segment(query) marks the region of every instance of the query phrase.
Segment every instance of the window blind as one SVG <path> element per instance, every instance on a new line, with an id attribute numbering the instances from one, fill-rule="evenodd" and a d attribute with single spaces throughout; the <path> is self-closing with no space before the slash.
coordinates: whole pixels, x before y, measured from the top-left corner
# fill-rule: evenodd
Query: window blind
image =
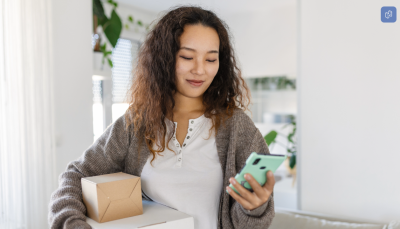
<path id="1" fill-rule="evenodd" d="M 112 92 L 113 96 L 112 97 L 113 103 L 125 103 L 126 94 L 129 89 L 131 85 L 133 61 L 136 59 L 140 45 L 139 41 L 127 39 L 120 38 L 117 43 L 116 47 L 112 50 L 112 62 L 113 60 L 112 77 L 113 85 Z"/>

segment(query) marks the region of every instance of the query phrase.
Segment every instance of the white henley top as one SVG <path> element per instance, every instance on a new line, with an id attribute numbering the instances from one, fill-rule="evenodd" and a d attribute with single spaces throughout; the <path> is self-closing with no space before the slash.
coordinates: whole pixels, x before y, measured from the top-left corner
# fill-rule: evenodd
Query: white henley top
<path id="1" fill-rule="evenodd" d="M 195 229 L 217 229 L 218 214 L 221 190 L 223 189 L 223 178 L 222 169 L 220 164 L 215 141 L 215 133 L 214 129 L 210 138 L 209 134 L 209 130 L 212 124 L 211 119 L 207 118 L 203 115 L 197 118 L 189 120 L 188 132 L 182 145 L 177 141 L 175 133 L 168 146 L 177 153 L 175 154 L 166 147 L 163 153 L 155 159 L 152 163 L 154 167 L 150 166 L 151 155 L 148 159 L 142 171 L 141 178 L 143 192 L 154 201 L 190 215 L 194 218 Z M 172 130 L 172 121 L 166 119 L 167 132 Z"/>

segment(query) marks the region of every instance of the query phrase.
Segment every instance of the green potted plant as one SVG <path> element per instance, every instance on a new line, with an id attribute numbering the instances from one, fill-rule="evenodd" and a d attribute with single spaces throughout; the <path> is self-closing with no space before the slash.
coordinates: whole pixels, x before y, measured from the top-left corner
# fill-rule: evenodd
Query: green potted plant
<path id="1" fill-rule="evenodd" d="M 117 12 L 118 3 L 112 0 L 107 0 L 108 4 L 112 5 L 113 8 L 110 17 L 107 17 L 104 11 L 103 4 L 101 0 L 93 0 L 93 32 L 96 39 L 96 42 L 94 46 L 94 52 L 100 52 L 103 54 L 102 61 L 103 66 L 106 59 L 112 69 L 113 65 L 111 58 L 112 51 L 107 48 L 106 43 L 101 41 L 101 35 L 97 28 L 102 27 L 102 31 L 109 42 L 114 49 L 121 34 L 123 28 L 123 24 L 120 17 Z M 124 27 L 129 30 L 129 23 L 144 27 L 147 32 L 150 28 L 150 24 L 145 24 L 140 20 L 134 21 L 133 15 L 128 15 L 127 22 Z"/>
<path id="2" fill-rule="evenodd" d="M 272 143 L 273 144 L 279 144 L 285 147 L 288 155 L 286 162 L 285 160 L 286 169 L 287 167 L 289 173 L 293 176 L 293 185 L 294 185 L 296 177 L 297 172 L 296 171 L 296 166 L 297 148 L 296 133 L 297 127 L 295 117 L 294 115 L 289 115 L 289 117 L 290 123 L 289 123 L 282 128 L 292 127 L 291 130 L 288 135 L 284 135 L 287 139 L 288 141 L 286 145 L 276 141 L 276 139 L 279 133 L 278 132 L 274 130 L 270 131 L 267 135 L 263 136 L 267 144 L 272 150 L 273 147 Z"/>

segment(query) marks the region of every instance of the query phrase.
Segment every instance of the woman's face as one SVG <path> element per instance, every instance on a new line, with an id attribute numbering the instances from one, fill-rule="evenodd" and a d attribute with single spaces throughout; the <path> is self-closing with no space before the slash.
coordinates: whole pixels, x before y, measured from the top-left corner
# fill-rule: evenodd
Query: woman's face
<path id="1" fill-rule="evenodd" d="M 219 37 L 216 31 L 212 28 L 201 25 L 186 25 L 180 39 L 180 48 L 176 56 L 176 71 L 177 93 L 179 93 L 186 97 L 195 98 L 202 96 L 212 82 L 219 69 Z"/>

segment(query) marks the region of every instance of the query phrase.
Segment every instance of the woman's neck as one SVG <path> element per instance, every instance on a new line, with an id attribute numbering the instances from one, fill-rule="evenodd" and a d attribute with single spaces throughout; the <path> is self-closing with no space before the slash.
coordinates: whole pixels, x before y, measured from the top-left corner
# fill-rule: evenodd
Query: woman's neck
<path id="1" fill-rule="evenodd" d="M 205 106 L 203 105 L 203 101 L 202 96 L 195 98 L 186 97 L 178 92 L 174 94 L 175 106 L 173 109 L 174 116 L 175 114 L 186 115 L 199 115 L 203 114 L 205 110 Z"/>

